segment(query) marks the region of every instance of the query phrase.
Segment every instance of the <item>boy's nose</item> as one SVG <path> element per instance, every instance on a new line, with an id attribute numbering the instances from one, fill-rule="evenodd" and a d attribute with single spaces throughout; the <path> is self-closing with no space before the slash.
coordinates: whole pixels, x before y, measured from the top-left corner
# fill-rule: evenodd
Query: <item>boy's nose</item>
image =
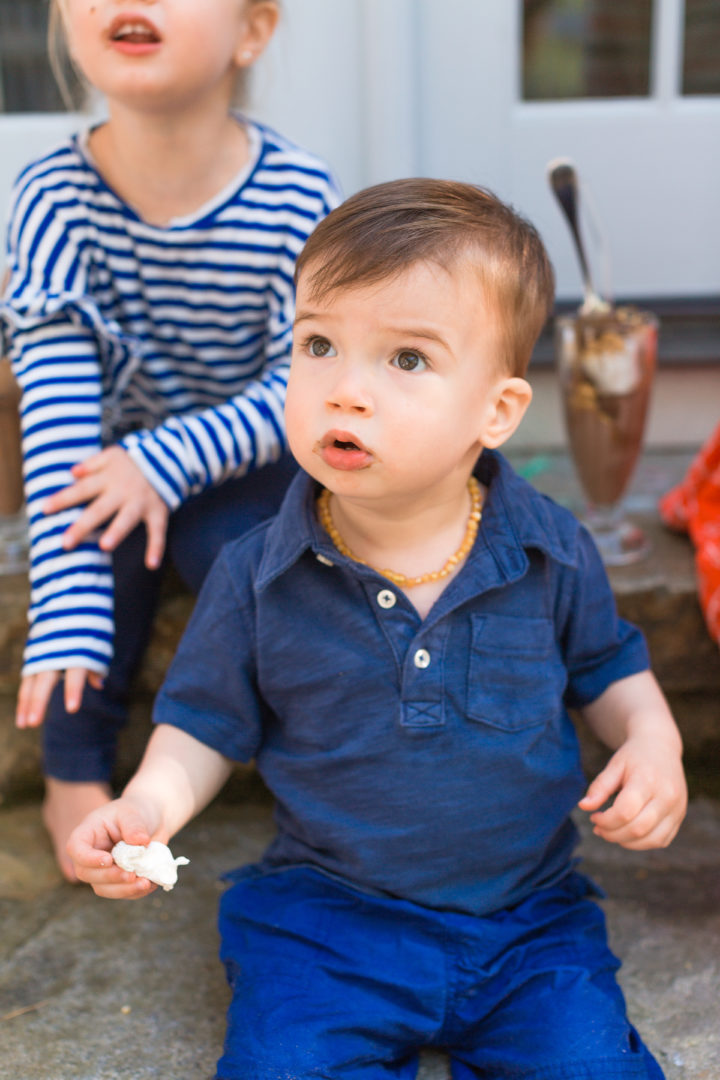
<path id="1" fill-rule="evenodd" d="M 349 412 L 357 414 L 366 414 L 372 411 L 372 400 L 367 383 L 356 369 L 351 367 L 346 367 L 339 376 L 330 390 L 327 400 L 328 407 L 333 410 Z"/>

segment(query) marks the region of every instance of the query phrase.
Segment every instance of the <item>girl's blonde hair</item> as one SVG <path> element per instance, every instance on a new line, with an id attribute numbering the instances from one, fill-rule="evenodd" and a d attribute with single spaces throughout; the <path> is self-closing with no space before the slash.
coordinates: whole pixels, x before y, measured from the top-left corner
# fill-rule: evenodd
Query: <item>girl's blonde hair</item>
<path id="1" fill-rule="evenodd" d="M 70 111 L 81 110 L 86 103 L 88 88 L 81 74 L 73 63 L 68 48 L 62 20 L 62 13 L 60 8 L 61 0 L 49 0 L 49 8 L 47 42 L 47 49 L 50 66 L 63 102 Z"/>
<path id="2" fill-rule="evenodd" d="M 62 0 L 49 0 L 49 10 L 47 44 L 49 62 L 64 105 L 71 111 L 81 111 L 86 105 L 90 88 L 82 73 L 74 63 L 69 51 L 63 21 Z M 246 68 L 239 68 L 237 74 L 233 96 L 233 106 L 242 107 L 247 104 L 250 71 Z M 280 0 L 246 0 L 250 4 L 257 2 L 270 2 L 280 6 Z"/>

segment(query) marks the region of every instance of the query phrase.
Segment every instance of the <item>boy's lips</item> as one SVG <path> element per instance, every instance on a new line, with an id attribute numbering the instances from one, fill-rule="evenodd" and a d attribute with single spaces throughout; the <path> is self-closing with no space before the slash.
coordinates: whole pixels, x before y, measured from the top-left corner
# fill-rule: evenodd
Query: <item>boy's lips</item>
<path id="1" fill-rule="evenodd" d="M 375 455 L 352 433 L 340 430 L 332 430 L 325 434 L 315 447 L 315 451 L 327 465 L 334 469 L 345 471 L 351 471 L 366 468 L 372 463 Z"/>
<path id="2" fill-rule="evenodd" d="M 112 21 L 108 29 L 108 36 L 112 45 L 122 51 L 139 52 L 156 48 L 161 43 L 162 37 L 160 32 L 153 22 L 144 15 L 132 13 L 117 15 Z"/>

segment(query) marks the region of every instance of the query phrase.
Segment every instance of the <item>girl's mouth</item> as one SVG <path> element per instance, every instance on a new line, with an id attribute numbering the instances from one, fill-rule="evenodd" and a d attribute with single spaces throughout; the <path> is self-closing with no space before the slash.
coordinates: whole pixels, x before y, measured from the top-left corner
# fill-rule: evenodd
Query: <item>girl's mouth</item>
<path id="1" fill-rule="evenodd" d="M 161 43 L 161 35 L 155 26 L 145 17 L 131 16 L 119 16 L 114 19 L 109 28 L 109 38 L 113 44 L 129 47 L 135 49 L 150 48 Z"/>

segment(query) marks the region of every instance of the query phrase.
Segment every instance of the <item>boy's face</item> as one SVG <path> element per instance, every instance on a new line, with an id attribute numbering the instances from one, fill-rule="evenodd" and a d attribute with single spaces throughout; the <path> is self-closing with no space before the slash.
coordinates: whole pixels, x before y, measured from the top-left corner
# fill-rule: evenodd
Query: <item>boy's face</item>
<path id="1" fill-rule="evenodd" d="M 324 298 L 311 297 L 307 282 L 313 267 L 305 268 L 299 279 L 292 363 L 286 402 L 287 433 L 292 451 L 303 468 L 337 495 L 402 498 L 418 495 L 441 496 L 466 481 L 483 446 L 497 446 L 509 436 L 507 412 L 515 407 L 515 396 L 527 396 L 512 427 L 513 431 L 529 401 L 530 391 L 524 380 L 510 377 L 499 364 L 499 320 L 483 296 L 475 271 L 461 263 L 449 272 L 431 263 L 417 263 L 395 278 L 377 284 L 333 292 Z"/>

